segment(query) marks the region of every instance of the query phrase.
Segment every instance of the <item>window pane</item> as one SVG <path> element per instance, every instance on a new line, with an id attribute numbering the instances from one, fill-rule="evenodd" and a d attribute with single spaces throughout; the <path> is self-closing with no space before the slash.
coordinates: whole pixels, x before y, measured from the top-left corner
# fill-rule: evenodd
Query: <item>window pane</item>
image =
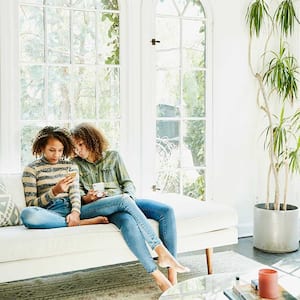
<path id="1" fill-rule="evenodd" d="M 95 15 L 93 12 L 81 11 L 74 11 L 73 14 L 73 32 L 72 30 L 73 36 L 72 38 L 73 40 L 74 62 L 81 64 L 95 64 L 95 55 L 96 51 L 95 48 Z"/>
<path id="2" fill-rule="evenodd" d="M 74 115 L 75 119 L 96 119 L 96 96 L 95 77 L 95 73 L 94 68 L 88 68 L 80 67 L 74 69 Z"/>
<path id="3" fill-rule="evenodd" d="M 114 121 L 111 120 L 106 122 L 105 121 L 101 122 L 98 122 L 98 128 L 101 128 L 103 131 L 106 137 L 108 138 L 111 150 L 112 149 L 119 149 L 120 145 L 120 123 L 119 119 Z"/>
<path id="4" fill-rule="evenodd" d="M 100 119 L 113 118 L 120 118 L 120 83 L 119 68 L 104 68 L 106 69 L 101 68 L 99 74 L 97 75 L 99 87 L 98 98 L 99 96 L 99 101 L 97 101 L 98 107 L 98 115 Z"/>
<path id="5" fill-rule="evenodd" d="M 39 5 L 43 4 L 44 0 L 22 0 L 19 2 L 29 4 L 41 4 Z"/>
<path id="6" fill-rule="evenodd" d="M 20 98 L 21 104 L 21 118 L 24 120 L 38 120 L 44 118 L 44 68 L 41 66 L 30 66 L 24 65 L 20 70 L 20 78 L 21 78 L 20 82 L 21 100 Z"/>
<path id="7" fill-rule="evenodd" d="M 160 138 L 158 137 L 156 141 L 156 186 L 165 192 L 169 192 L 180 193 L 180 174 L 178 169 L 179 165 L 179 153 L 178 142 L 170 140 L 166 138 Z"/>
<path id="8" fill-rule="evenodd" d="M 175 69 L 176 70 L 158 70 L 156 73 L 157 78 L 156 79 L 156 85 L 157 93 L 156 91 L 157 99 L 157 117 L 172 117 L 179 116 L 179 110 L 178 108 L 180 104 L 180 90 L 179 71 Z"/>
<path id="9" fill-rule="evenodd" d="M 187 8 L 186 9 L 184 13 L 184 16 L 187 17 L 196 17 L 205 18 L 205 13 L 203 7 L 200 2 L 201 1 L 197 0 L 195 1 L 190 1 Z"/>
<path id="10" fill-rule="evenodd" d="M 179 19 L 167 18 L 160 18 L 158 17 L 156 21 L 156 39 L 160 41 L 160 43 L 156 44 L 157 66 L 162 67 L 177 67 L 180 65 L 180 61 L 179 57 L 180 53 L 179 49 L 180 43 Z M 169 33 L 172 32 L 172 34 Z"/>
<path id="11" fill-rule="evenodd" d="M 182 20 L 183 38 L 183 65 L 185 68 L 196 67 L 205 67 L 205 28 L 203 23 L 198 21 L 190 20 Z"/>
<path id="12" fill-rule="evenodd" d="M 204 170 L 199 170 L 193 169 L 191 170 L 184 170 L 182 175 L 183 179 L 183 194 L 192 197 L 202 200 L 205 200 L 204 195 L 205 197 L 205 175 Z"/>
<path id="13" fill-rule="evenodd" d="M 21 158 L 21 163 L 23 166 L 29 164 L 34 158 L 32 154 L 30 153 L 32 153 L 31 149 L 33 141 L 37 133 L 41 128 L 41 126 L 25 126 L 22 128 L 21 139 L 22 150 L 21 148 L 22 155 Z"/>
<path id="14" fill-rule="evenodd" d="M 118 1 L 116 0 L 105 1 L 101 0 L 96 0 L 96 6 L 101 9 L 106 10 L 116 10 L 120 9 L 118 7 Z"/>
<path id="15" fill-rule="evenodd" d="M 183 138 L 184 142 L 182 154 L 183 156 L 183 164 L 185 167 L 191 167 L 195 166 L 196 167 L 201 166 L 203 167 L 205 163 L 205 121 L 185 121 L 183 124 Z M 184 165 L 188 161 L 189 165 Z"/>
<path id="16" fill-rule="evenodd" d="M 98 56 L 99 62 L 107 64 L 112 64 L 116 65 L 119 64 L 119 14 L 113 13 L 104 13 L 99 15 L 99 42 L 97 46 L 98 52 Z"/>
<path id="17" fill-rule="evenodd" d="M 48 0 L 44 1 L 47 2 L 44 4 L 48 5 L 57 6 L 70 6 L 70 1 L 72 0 Z M 43 2 L 42 0 L 40 1 Z"/>
<path id="18" fill-rule="evenodd" d="M 177 9 L 172 0 L 159 0 L 157 4 L 157 13 L 159 14 L 172 15 L 177 16 L 178 14 L 178 13 Z"/>
<path id="19" fill-rule="evenodd" d="M 38 7 L 24 6 L 20 6 L 20 60 L 23 62 L 44 62 L 44 33 L 43 12 L 42 8 Z"/>
<path id="20" fill-rule="evenodd" d="M 171 121 L 159 120 L 161 121 L 157 121 L 156 129 L 157 131 L 157 135 L 156 133 L 157 138 L 162 139 L 167 139 L 169 143 L 170 142 L 176 143 L 178 145 L 179 140 L 180 136 L 179 138 L 180 131 L 179 133 L 180 127 L 180 122 L 175 120 L 176 121 Z"/>
<path id="21" fill-rule="evenodd" d="M 48 58 L 49 62 L 56 63 L 66 63 L 70 62 L 70 37 L 69 24 L 70 20 L 69 11 L 65 9 L 47 9 L 47 28 Z"/>
<path id="22" fill-rule="evenodd" d="M 70 90 L 69 83 L 70 79 L 69 68 L 67 67 L 49 67 L 48 76 L 48 85 L 49 89 L 48 94 L 48 120 L 68 120 L 70 117 Z"/>
<path id="23" fill-rule="evenodd" d="M 191 72 L 185 72 L 183 78 L 183 116 L 190 117 L 203 117 L 205 114 L 205 71 L 193 71 L 195 72 L 189 71 Z"/>
<path id="24" fill-rule="evenodd" d="M 94 0 L 72 0 L 72 6 L 76 8 L 87 9 L 94 9 L 95 7 Z"/>

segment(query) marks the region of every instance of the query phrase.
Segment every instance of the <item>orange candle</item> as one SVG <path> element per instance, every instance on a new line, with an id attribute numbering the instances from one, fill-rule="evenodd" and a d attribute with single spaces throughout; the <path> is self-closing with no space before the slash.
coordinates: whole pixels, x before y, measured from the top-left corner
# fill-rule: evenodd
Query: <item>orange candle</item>
<path id="1" fill-rule="evenodd" d="M 276 270 L 270 269 L 260 269 L 259 272 L 258 276 L 259 282 L 259 293 L 260 297 L 264 298 L 268 298 L 272 299 L 277 298 L 279 297 L 278 276 L 278 274 Z"/>

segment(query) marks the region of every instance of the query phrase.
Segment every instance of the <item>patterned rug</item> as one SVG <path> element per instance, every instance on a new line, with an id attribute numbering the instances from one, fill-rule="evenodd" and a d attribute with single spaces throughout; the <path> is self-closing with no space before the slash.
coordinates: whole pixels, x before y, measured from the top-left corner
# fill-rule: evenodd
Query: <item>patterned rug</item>
<path id="1" fill-rule="evenodd" d="M 125 264 L 107 267 L 104 267 L 45 277 L 8 283 L 4 283 L 0 284 L 0 299 L 3 300 L 45 300 L 49 299 L 54 300 L 114 300 L 157 300 L 161 294 L 160 290 L 156 286 L 150 275 L 148 275 L 140 264 L 132 262 Z M 263 265 L 232 251 L 214 252 L 213 261 L 213 265 L 214 273 L 233 272 L 238 274 L 260 269 Z M 183 264 L 190 268 L 192 272 L 178 275 L 178 281 L 180 282 L 187 279 L 207 274 L 206 267 L 206 260 L 203 252 L 192 252 L 194 253 L 180 255 L 178 259 Z"/>

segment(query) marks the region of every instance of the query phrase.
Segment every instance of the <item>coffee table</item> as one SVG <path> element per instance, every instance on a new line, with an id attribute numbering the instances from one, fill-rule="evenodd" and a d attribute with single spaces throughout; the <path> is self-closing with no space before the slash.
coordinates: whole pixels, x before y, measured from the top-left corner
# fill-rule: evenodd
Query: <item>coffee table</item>
<path id="1" fill-rule="evenodd" d="M 206 275 L 202 276 L 193 278 L 179 283 L 166 291 L 160 296 L 159 300 L 192 300 L 198 299 L 213 300 L 223 300 L 228 299 L 223 293 L 224 289 L 232 287 L 236 280 L 237 273 L 218 273 L 220 274 Z M 279 276 L 279 283 L 294 296 L 298 299 L 300 299 L 300 279 L 293 276 L 281 273 Z M 240 276 L 241 280 L 248 282 L 250 282 L 257 274 L 256 270 L 254 273 L 244 274 Z"/>
<path id="2" fill-rule="evenodd" d="M 170 299 L 174 300 L 193 299 L 228 299 L 223 295 L 223 290 L 234 285 L 236 274 L 234 273 L 221 273 L 219 274 L 207 275 L 193 278 L 179 283 L 166 291 L 162 294 L 159 300 L 166 300 Z"/>

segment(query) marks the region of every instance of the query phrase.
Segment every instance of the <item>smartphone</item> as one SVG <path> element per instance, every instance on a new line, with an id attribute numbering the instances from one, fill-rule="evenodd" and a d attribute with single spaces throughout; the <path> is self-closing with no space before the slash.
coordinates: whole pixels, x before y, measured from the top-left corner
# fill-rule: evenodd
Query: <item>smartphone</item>
<path id="1" fill-rule="evenodd" d="M 77 173 L 75 172 L 69 172 L 67 175 L 67 177 L 75 178 Z"/>

